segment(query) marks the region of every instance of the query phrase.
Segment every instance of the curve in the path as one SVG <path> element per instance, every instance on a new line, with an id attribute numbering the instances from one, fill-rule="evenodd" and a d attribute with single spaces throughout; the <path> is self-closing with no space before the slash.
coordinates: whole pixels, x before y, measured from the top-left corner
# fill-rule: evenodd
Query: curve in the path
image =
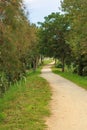
<path id="1" fill-rule="evenodd" d="M 55 74 L 53 74 L 50 67 L 51 67 L 51 65 L 47 65 L 49 66 L 45 66 L 42 70 L 42 72 L 41 76 L 47 80 L 50 84 L 51 85 L 53 94 L 52 97 L 51 106 L 50 104 L 52 115 L 47 119 L 46 123 L 48 126 L 48 130 L 87 130 L 87 91 L 79 87 L 70 81 L 67 80 Z"/>

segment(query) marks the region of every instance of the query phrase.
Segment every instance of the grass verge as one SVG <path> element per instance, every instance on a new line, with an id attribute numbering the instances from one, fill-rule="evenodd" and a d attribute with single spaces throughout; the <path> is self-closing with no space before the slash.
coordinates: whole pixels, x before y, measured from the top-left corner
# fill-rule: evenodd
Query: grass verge
<path id="1" fill-rule="evenodd" d="M 57 74 L 73 82 L 81 87 L 85 88 L 87 91 L 87 77 L 83 77 L 79 76 L 76 74 L 74 74 L 70 72 L 62 72 L 57 68 L 53 68 L 52 71 Z"/>
<path id="2" fill-rule="evenodd" d="M 6 93 L 3 98 L 0 98 L 0 130 L 45 130 L 46 127 L 44 118 L 50 115 L 50 110 L 49 112 L 48 104 L 51 98 L 51 93 L 49 85 L 43 78 L 39 77 L 40 71 L 36 71 L 38 72 L 33 72 L 29 74 L 26 80 L 26 82 L 23 80 L 11 87 Z"/>

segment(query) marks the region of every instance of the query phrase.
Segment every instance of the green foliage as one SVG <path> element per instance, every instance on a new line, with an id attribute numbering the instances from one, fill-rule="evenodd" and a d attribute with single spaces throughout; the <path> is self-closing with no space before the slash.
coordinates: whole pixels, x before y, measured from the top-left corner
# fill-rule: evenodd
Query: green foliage
<path id="1" fill-rule="evenodd" d="M 25 13 L 23 4 L 21 0 L 13 0 L 9 1 L 0 1 L 0 71 L 1 75 L 3 72 L 5 75 L 4 81 L 5 80 L 10 83 L 14 83 L 18 80 L 19 80 L 25 75 L 26 71 L 27 68 L 28 70 L 30 65 L 31 66 L 33 59 L 36 61 L 37 56 L 38 58 L 36 34 L 37 29 L 36 26 L 31 25 L 27 18 Z M 3 87 L 2 90 L 4 90 L 5 84 L 7 82 L 3 82 L 5 83 L 1 86 Z M 0 81 L 0 84 L 2 84 L 2 81 Z M 3 77 L 2 75 L 1 77 Z"/>
<path id="2" fill-rule="evenodd" d="M 85 68 L 87 65 L 87 6 L 86 8 L 87 1 L 85 0 L 78 0 L 80 1 L 74 0 L 64 0 L 62 3 L 62 10 L 65 12 L 66 20 L 69 22 L 70 28 L 69 34 L 66 37 L 67 40 L 70 44 L 71 45 L 74 57 L 74 61 L 76 61 L 76 65 L 78 66 L 77 70 L 78 68 L 78 74 L 80 75 L 84 75 Z M 87 75 L 86 72 L 85 74 Z"/>
<path id="3" fill-rule="evenodd" d="M 62 64 L 60 63 L 59 63 L 54 66 L 57 68 L 62 68 Z"/>
<path id="4" fill-rule="evenodd" d="M 69 45 L 67 41 L 65 39 L 65 35 L 67 34 L 69 25 L 68 26 L 68 22 L 65 20 L 65 16 L 61 14 L 57 13 L 53 13 L 51 14 L 46 17 L 45 16 L 45 21 L 42 23 L 38 23 L 41 25 L 40 28 L 39 33 L 39 37 L 40 41 L 39 42 L 40 50 L 41 54 L 43 54 L 47 56 L 52 57 L 59 59 L 60 59 L 60 60 L 62 63 L 63 70 L 64 72 L 64 67 L 65 59 L 68 57 L 70 57 L 71 50 Z"/>

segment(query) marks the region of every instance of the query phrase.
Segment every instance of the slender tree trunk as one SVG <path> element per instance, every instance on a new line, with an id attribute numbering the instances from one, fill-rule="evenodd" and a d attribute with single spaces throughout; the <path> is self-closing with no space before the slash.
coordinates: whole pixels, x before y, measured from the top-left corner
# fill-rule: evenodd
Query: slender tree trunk
<path id="1" fill-rule="evenodd" d="M 80 61 L 78 68 L 78 75 L 82 76 L 83 74 L 83 68 L 84 68 L 82 63 Z"/>
<path id="2" fill-rule="evenodd" d="M 62 61 L 62 72 L 66 71 L 65 70 L 65 58 L 63 56 Z"/>
<path id="3" fill-rule="evenodd" d="M 38 57 L 35 57 L 33 61 L 33 70 L 36 71 L 38 64 L 38 60 L 39 62 Z"/>
<path id="4" fill-rule="evenodd" d="M 42 55 L 40 56 L 41 64 L 43 64 L 43 56 Z"/>
<path id="5" fill-rule="evenodd" d="M 78 75 L 82 76 L 83 74 L 83 69 L 84 67 L 83 62 L 82 58 L 83 60 L 83 56 L 81 55 L 79 55 L 78 66 Z"/>
<path id="6" fill-rule="evenodd" d="M 33 64 L 33 71 L 36 71 L 36 63 L 34 59 Z"/>

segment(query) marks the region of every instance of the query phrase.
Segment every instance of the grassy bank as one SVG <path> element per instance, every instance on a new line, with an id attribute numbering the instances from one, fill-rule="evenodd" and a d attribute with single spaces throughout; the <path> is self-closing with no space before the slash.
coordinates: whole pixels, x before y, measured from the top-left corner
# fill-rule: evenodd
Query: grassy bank
<path id="1" fill-rule="evenodd" d="M 27 81 L 23 80 L 11 87 L 8 92 L 4 95 L 4 97 L 0 99 L 0 130 L 43 130 L 46 128 L 44 119 L 45 117 L 50 115 L 49 109 L 48 108 L 48 104 L 51 97 L 50 87 L 49 86 L 47 82 L 42 78 L 38 76 L 40 73 L 40 71 L 36 71 L 38 72 L 31 72 L 28 76 L 26 80 Z"/>
<path id="2" fill-rule="evenodd" d="M 57 68 L 53 68 L 53 72 L 67 79 L 68 79 L 81 87 L 85 88 L 86 90 L 87 88 L 87 77 L 83 77 L 79 76 L 76 74 L 74 74 L 70 72 L 62 72 Z"/>

